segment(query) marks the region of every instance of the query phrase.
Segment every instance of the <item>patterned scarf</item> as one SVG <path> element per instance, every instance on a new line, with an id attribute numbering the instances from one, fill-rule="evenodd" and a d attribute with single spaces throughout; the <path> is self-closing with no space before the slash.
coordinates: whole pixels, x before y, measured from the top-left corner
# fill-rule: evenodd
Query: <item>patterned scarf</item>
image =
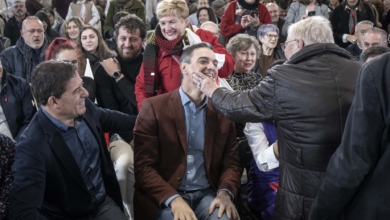
<path id="1" fill-rule="evenodd" d="M 144 80 L 146 93 L 150 96 L 156 96 L 161 83 L 160 80 L 160 74 L 157 67 L 157 54 L 160 47 L 170 55 L 175 56 L 181 56 L 184 47 L 183 43 L 183 39 L 186 45 L 190 45 L 188 35 L 186 31 L 182 38 L 179 38 L 175 40 L 169 41 L 164 38 L 161 32 L 160 24 L 158 24 L 154 32 L 150 38 L 146 47 L 143 55 L 144 75 Z M 191 25 L 189 25 L 189 28 L 192 29 Z"/>

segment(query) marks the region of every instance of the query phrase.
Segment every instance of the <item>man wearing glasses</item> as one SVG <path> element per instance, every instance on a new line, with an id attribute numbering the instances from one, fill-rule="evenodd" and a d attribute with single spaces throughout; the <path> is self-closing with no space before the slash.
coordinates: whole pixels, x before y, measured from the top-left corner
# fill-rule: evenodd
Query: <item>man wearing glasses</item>
<path id="1" fill-rule="evenodd" d="M 1 53 L 1 61 L 3 65 L 4 71 L 8 74 L 12 74 L 18 77 L 25 79 L 29 84 L 31 80 L 31 73 L 35 66 L 36 66 L 44 60 L 44 56 L 45 50 L 48 44 L 47 40 L 45 38 L 43 24 L 37 17 L 33 16 L 29 16 L 23 21 L 22 25 L 21 36 L 14 46 L 8 48 Z"/>
<path id="2" fill-rule="evenodd" d="M 328 20 L 319 16 L 314 16 L 293 24 L 289 29 L 287 41 L 282 45 L 287 61 L 282 65 L 277 65 L 271 68 L 262 82 L 252 90 L 243 92 L 233 92 L 224 88 L 220 88 L 212 81 L 197 74 L 193 76 L 193 81 L 200 84 L 200 88 L 203 93 L 212 99 L 214 109 L 219 113 L 236 122 L 251 122 L 274 121 L 277 127 L 278 147 L 274 147 L 274 152 L 280 163 L 279 185 L 272 219 L 308 219 L 311 204 L 315 197 L 322 181 L 330 158 L 341 142 L 345 122 L 353 99 L 357 76 L 361 65 L 351 57 L 348 52 L 334 44 L 332 29 Z"/>

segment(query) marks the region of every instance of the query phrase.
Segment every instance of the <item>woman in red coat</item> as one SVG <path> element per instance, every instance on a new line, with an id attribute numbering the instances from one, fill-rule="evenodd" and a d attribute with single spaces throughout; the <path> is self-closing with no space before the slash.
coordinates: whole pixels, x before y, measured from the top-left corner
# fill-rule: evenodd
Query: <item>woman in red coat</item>
<path id="1" fill-rule="evenodd" d="M 240 33 L 246 33 L 256 37 L 258 27 L 263 24 L 272 24 L 271 17 L 266 7 L 261 3 L 257 0 L 237 0 L 231 2 L 227 7 L 220 24 L 221 33 L 226 39 L 226 43 L 231 38 Z"/>
<path id="2" fill-rule="evenodd" d="M 218 38 L 208 31 L 196 28 L 188 23 L 189 11 L 185 0 L 162 0 L 157 7 L 156 12 L 159 22 L 154 32 L 150 38 L 144 52 L 143 64 L 137 78 L 135 92 L 139 108 L 144 98 L 166 93 L 176 89 L 181 85 L 180 58 L 182 53 L 186 46 L 202 42 L 209 42 L 214 48 L 218 62 L 218 76 L 222 78 L 228 77 L 233 71 L 234 65 L 234 59 L 218 41 Z"/>

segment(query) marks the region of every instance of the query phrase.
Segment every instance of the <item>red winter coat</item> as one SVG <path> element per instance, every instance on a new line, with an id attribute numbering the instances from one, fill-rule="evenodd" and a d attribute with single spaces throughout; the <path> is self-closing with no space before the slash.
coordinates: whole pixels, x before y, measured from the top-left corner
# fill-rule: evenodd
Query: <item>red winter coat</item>
<path id="1" fill-rule="evenodd" d="M 221 34 L 226 38 L 226 42 L 228 42 L 230 38 L 234 37 L 237 34 L 244 32 L 244 28 L 239 24 L 235 24 L 236 15 L 235 14 L 237 5 L 237 1 L 232 1 L 228 6 L 223 15 L 220 26 Z M 258 7 L 259 13 L 259 18 L 260 24 L 272 24 L 272 20 L 270 15 L 267 9 L 263 4 L 259 3 Z"/>
<path id="2" fill-rule="evenodd" d="M 159 86 L 158 95 L 170 92 L 180 87 L 181 83 L 181 79 L 180 66 L 165 50 L 160 47 L 158 51 L 157 58 L 157 64 L 158 72 L 155 74 L 159 74 L 161 81 L 161 85 Z M 225 61 L 221 69 L 218 70 L 218 76 L 222 78 L 228 77 L 233 71 L 235 63 L 233 56 L 227 52 L 225 48 L 219 44 L 218 39 L 210 32 L 202 29 L 198 29 L 195 33 L 199 36 L 202 42 L 206 42 L 211 44 L 214 48 L 214 52 L 220 54 L 225 54 Z M 139 109 L 144 98 L 148 98 L 149 96 L 146 92 L 145 88 L 144 79 L 144 67 L 142 63 L 140 71 L 136 79 L 135 92 L 138 105 L 138 109 Z"/>

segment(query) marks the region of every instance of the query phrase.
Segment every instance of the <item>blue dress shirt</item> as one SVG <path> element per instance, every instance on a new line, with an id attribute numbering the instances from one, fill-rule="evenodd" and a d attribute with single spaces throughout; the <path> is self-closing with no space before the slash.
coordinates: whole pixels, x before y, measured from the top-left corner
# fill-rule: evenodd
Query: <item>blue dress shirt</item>
<path id="1" fill-rule="evenodd" d="M 57 127 L 74 158 L 81 172 L 82 176 L 87 188 L 91 195 L 91 202 L 94 203 L 101 202 L 106 196 L 106 192 L 101 172 L 101 164 L 99 154 L 99 145 L 92 132 L 82 117 L 75 119 L 75 127 L 70 127 L 61 122 L 53 117 L 43 108 L 41 108 L 43 112 L 53 124 Z"/>

